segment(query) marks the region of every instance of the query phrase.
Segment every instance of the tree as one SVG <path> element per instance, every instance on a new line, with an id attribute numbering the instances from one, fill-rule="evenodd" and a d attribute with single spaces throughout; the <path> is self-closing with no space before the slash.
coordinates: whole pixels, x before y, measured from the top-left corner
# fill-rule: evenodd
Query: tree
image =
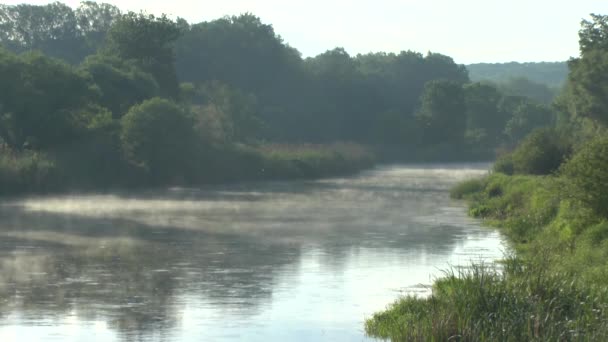
<path id="1" fill-rule="evenodd" d="M 4 113 L 2 119 L 3 123 L 2 137 L 7 144 L 16 149 L 22 148 L 26 142 L 31 146 L 43 148 L 72 140 L 95 119 L 88 115 L 100 111 L 92 111 L 88 109 L 91 103 L 95 103 L 98 93 L 91 83 L 87 75 L 60 61 L 46 57 L 38 53 L 30 53 L 20 56 L 0 50 L 0 72 L 3 76 L 0 80 L 0 103 Z"/>
<path id="2" fill-rule="evenodd" d="M 83 1 L 75 12 L 76 17 L 81 34 L 84 36 L 89 54 L 94 53 L 101 47 L 102 47 L 106 39 L 107 35 L 114 23 L 122 17 L 122 13 L 119 8 L 113 5 L 104 3 L 100 3 L 92 1 Z"/>
<path id="3" fill-rule="evenodd" d="M 102 44 L 108 31 L 114 22 L 122 15 L 117 7 L 107 4 L 101 4 L 90 1 L 84 1 L 75 11 L 66 5 L 59 2 L 54 2 L 43 6 L 26 4 L 14 5 L 0 5 L 0 43 L 10 50 L 17 53 L 28 51 L 38 50 L 49 56 L 61 59 L 72 64 L 80 63 L 86 56 L 97 51 Z"/>
<path id="4" fill-rule="evenodd" d="M 569 97 L 570 102 L 568 106 L 573 116 L 587 117 L 596 121 L 603 125 L 608 125 L 608 16 L 592 15 L 592 21 L 583 21 L 579 35 L 580 57 L 569 61 L 570 72 L 568 82 Z"/>
<path id="5" fill-rule="evenodd" d="M 604 125 L 608 125 L 608 50 L 595 50 L 591 51 L 587 51 L 583 57 L 579 59 L 574 59 L 569 62 L 570 69 L 569 84 L 568 90 L 572 93 L 569 97 L 571 103 L 570 107 L 574 116 L 586 117 L 594 120 Z"/>
<path id="6" fill-rule="evenodd" d="M 157 17 L 153 15 L 138 14 L 130 12 L 116 21 L 108 34 L 106 52 L 125 60 L 134 60 L 143 70 L 152 74 L 159 85 L 162 95 L 170 98 L 177 99 L 179 92 L 179 87 L 175 67 L 174 44 L 181 34 L 180 29 L 176 23 L 164 15 Z"/>
<path id="7" fill-rule="evenodd" d="M 583 20 L 581 23 L 581 28 L 579 32 L 579 46 L 582 58 L 589 52 L 597 50 L 608 50 L 608 15 L 591 14 L 591 21 L 587 20 Z"/>
<path id="8" fill-rule="evenodd" d="M 198 91 L 201 97 L 203 97 L 204 108 L 218 115 L 222 120 L 223 136 L 227 141 L 236 142 L 247 142 L 258 139 L 264 127 L 264 124 L 259 117 L 258 110 L 258 103 L 256 97 L 222 83 L 218 82 L 209 82 L 200 87 Z"/>
<path id="9" fill-rule="evenodd" d="M 437 144 L 452 143 L 459 144 L 463 142 L 466 125 L 466 107 L 462 85 L 453 81 L 438 80 L 440 81 L 431 81 L 426 84 L 421 99 L 421 106 L 416 115 L 418 120 L 423 126 L 424 133 L 423 140 L 428 144 L 432 145 Z"/>
<path id="10" fill-rule="evenodd" d="M 126 113 L 129 108 L 147 99 L 160 95 L 160 87 L 152 75 L 143 71 L 138 64 L 131 60 L 122 60 L 114 56 L 100 55 L 92 55 L 87 58 L 80 68 L 89 74 L 94 82 L 99 88 L 101 92 L 99 100 L 99 104 L 109 109 L 112 113 L 114 118 L 119 118 Z"/>
<path id="11" fill-rule="evenodd" d="M 553 101 L 557 94 L 557 88 L 550 88 L 544 84 L 534 82 L 524 77 L 519 77 L 513 78 L 499 84 L 499 88 L 505 95 L 512 96 L 524 96 L 543 104 L 549 104 Z"/>
<path id="12" fill-rule="evenodd" d="M 208 22 L 204 22 L 189 26 L 181 25 L 186 29 L 183 35 L 177 42 L 176 48 L 178 73 L 181 80 L 186 82 L 201 83 L 218 80 L 247 92 L 259 91 L 264 93 L 270 88 L 277 90 L 276 86 L 287 87 L 292 86 L 284 80 L 291 78 L 299 66 L 301 60 L 299 52 L 285 44 L 280 36 L 276 34 L 272 26 L 262 23 L 260 18 L 248 13 L 237 16 L 226 17 Z"/>
<path id="13" fill-rule="evenodd" d="M 467 125 L 467 132 L 477 132 L 479 139 L 474 143 L 483 144 L 489 144 L 489 146 L 495 146 L 501 142 L 505 124 L 508 118 L 506 114 L 499 110 L 499 105 L 502 99 L 502 94 L 494 87 L 490 85 L 481 83 L 472 83 L 464 86 L 463 88 L 466 107 Z"/>
<path id="14" fill-rule="evenodd" d="M 121 120 L 121 140 L 125 154 L 130 162 L 147 170 L 154 181 L 168 181 L 183 176 L 189 169 L 189 163 L 192 158 L 196 141 L 193 127 L 194 123 L 191 115 L 174 103 L 168 100 L 159 98 L 154 98 L 145 101 L 139 105 L 133 106 Z"/>
<path id="15" fill-rule="evenodd" d="M 523 139 L 527 135 L 534 130 L 542 127 L 554 125 L 556 116 L 552 109 L 548 106 L 527 101 L 525 101 L 517 105 L 514 110 L 510 119 L 507 123 L 504 131 L 506 135 L 511 143 L 516 143 Z"/>
<path id="16" fill-rule="evenodd" d="M 365 114 L 370 115 L 367 105 L 362 103 L 369 95 L 362 92 L 363 86 L 361 76 L 357 71 L 355 63 L 349 54 L 342 48 L 337 48 L 325 52 L 313 58 L 306 59 L 304 66 L 313 86 L 310 90 L 310 111 L 307 124 L 315 126 L 308 128 L 312 131 L 316 129 L 316 138 L 322 141 L 337 140 L 355 140 L 362 137 L 361 126 L 369 130 L 369 125 L 365 125 L 360 122 L 365 119 Z"/>

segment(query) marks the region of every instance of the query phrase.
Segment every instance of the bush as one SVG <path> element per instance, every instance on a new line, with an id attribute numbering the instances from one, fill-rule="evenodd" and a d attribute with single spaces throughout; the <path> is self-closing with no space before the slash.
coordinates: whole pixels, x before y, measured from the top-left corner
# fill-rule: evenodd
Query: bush
<path id="1" fill-rule="evenodd" d="M 511 155 L 512 164 L 514 173 L 522 174 L 545 175 L 555 172 L 571 153 L 571 145 L 568 138 L 564 135 L 551 128 L 543 128 L 535 131 L 526 137 Z M 508 168 L 508 165 L 500 165 L 504 168 Z"/>
<path id="2" fill-rule="evenodd" d="M 507 175 L 511 175 L 514 174 L 514 169 L 513 160 L 511 154 L 506 154 L 499 158 L 496 162 L 493 167 L 493 171 L 496 172 L 502 173 Z"/>
<path id="3" fill-rule="evenodd" d="M 566 179 L 565 185 L 568 196 L 591 210 L 596 214 L 604 218 L 608 218 L 608 137 L 603 136 L 594 140 L 584 146 L 561 168 L 561 172 Z"/>
<path id="4" fill-rule="evenodd" d="M 134 164 L 146 170 L 151 176 L 153 181 L 164 181 L 182 178 L 192 169 L 191 163 L 196 143 L 195 134 L 193 127 L 193 120 L 189 114 L 173 102 L 158 98 L 154 98 L 132 107 L 129 111 L 121 120 L 122 127 L 121 134 L 122 146 L 128 160 Z"/>

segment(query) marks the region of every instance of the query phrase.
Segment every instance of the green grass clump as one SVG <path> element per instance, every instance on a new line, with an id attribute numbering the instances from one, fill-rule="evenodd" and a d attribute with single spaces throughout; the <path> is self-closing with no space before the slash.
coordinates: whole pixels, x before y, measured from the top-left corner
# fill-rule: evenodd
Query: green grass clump
<path id="1" fill-rule="evenodd" d="M 314 178 L 353 173 L 374 165 L 374 157 L 370 151 L 359 145 L 347 143 L 321 145 L 305 144 L 301 145 L 273 144 L 260 146 L 257 150 L 263 158 L 264 164 L 264 177 L 268 179 L 283 179 Z"/>
<path id="2" fill-rule="evenodd" d="M 485 179 L 471 179 L 459 183 L 450 190 L 450 197 L 454 199 L 460 199 L 467 198 L 474 194 L 478 193 L 485 188 Z"/>
<path id="3" fill-rule="evenodd" d="M 442 278 L 435 282 L 432 295 L 427 298 L 408 297 L 398 300 L 385 311 L 376 314 L 365 322 L 366 333 L 375 337 L 397 341 L 587 341 L 607 340 L 608 336 L 608 306 L 605 301 L 606 291 L 583 286 L 572 281 L 568 274 L 548 271 L 545 262 L 530 262 L 517 258 L 511 258 L 505 262 L 502 270 L 481 265 L 449 272 Z"/>

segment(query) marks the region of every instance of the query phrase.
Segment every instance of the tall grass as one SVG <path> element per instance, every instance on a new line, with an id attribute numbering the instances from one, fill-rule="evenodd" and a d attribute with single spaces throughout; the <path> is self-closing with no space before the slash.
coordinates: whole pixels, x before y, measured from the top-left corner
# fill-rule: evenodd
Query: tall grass
<path id="1" fill-rule="evenodd" d="M 338 143 L 329 145 L 320 145 L 306 144 L 300 145 L 278 144 L 274 144 L 259 146 L 257 149 L 264 161 L 264 177 L 269 178 L 313 178 L 338 175 L 356 172 L 362 169 L 373 166 L 374 162 L 373 154 L 368 150 L 360 145 L 348 143 Z"/>
<path id="2" fill-rule="evenodd" d="M 18 153 L 9 150 L 5 148 L 0 148 L 0 195 L 47 189 L 53 188 L 56 182 L 56 166 L 45 154 L 29 151 Z"/>
<path id="3" fill-rule="evenodd" d="M 531 262 L 516 258 L 508 258 L 500 270 L 482 265 L 475 265 L 468 269 L 451 270 L 435 283 L 432 295 L 427 298 L 406 297 L 391 305 L 386 311 L 376 314 L 366 322 L 365 329 L 369 335 L 395 341 L 595 341 L 608 340 L 608 306 L 606 302 L 606 290 L 582 286 L 572 281 L 568 274 L 547 271 L 543 262 Z"/>

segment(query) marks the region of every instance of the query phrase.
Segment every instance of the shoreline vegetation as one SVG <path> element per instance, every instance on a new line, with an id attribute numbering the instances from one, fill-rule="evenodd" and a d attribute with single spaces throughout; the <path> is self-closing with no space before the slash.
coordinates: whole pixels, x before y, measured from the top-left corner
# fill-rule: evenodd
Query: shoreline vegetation
<path id="1" fill-rule="evenodd" d="M 85 0 L 75 9 L 59 2 L 43 5 L 0 5 L 0 195 L 8 195 L 153 186 L 191 185 L 240 181 L 315 178 L 348 174 L 373 166 L 373 162 L 492 160 L 496 151 L 512 146 L 533 129 L 553 124 L 558 113 L 548 104 L 555 94 L 549 86 L 524 79 L 490 82 L 472 82 L 465 66 L 440 53 L 419 53 L 407 49 L 398 53 L 377 52 L 352 56 L 340 47 L 306 58 L 251 12 L 197 23 L 139 12 L 122 12 L 117 6 Z"/>
<path id="2" fill-rule="evenodd" d="M 559 111 L 558 119 L 553 126 L 537 129 L 528 135 L 512 150 L 499 158 L 488 176 L 463 182 L 455 186 L 450 192 L 451 198 L 466 200 L 469 204 L 469 214 L 500 230 L 511 244 L 513 255 L 508 255 L 497 265 L 473 265 L 468 269 L 450 271 L 434 282 L 432 294 L 426 298 L 404 297 L 367 320 L 365 326 L 368 335 L 398 341 L 607 341 L 608 335 L 608 100 L 608 16 L 591 14 L 591 20 L 583 20 L 579 33 L 580 57 L 569 60 L 568 82 L 552 106 Z"/>
<path id="3" fill-rule="evenodd" d="M 119 156 L 99 156 L 99 144 L 93 144 L 91 148 L 82 146 L 42 153 L 33 151 L 11 152 L 0 155 L 0 196 L 70 192 L 75 191 L 93 191 L 163 186 L 186 186 L 251 181 L 263 181 L 309 179 L 348 175 L 374 166 L 375 162 L 374 154 L 368 149 L 352 143 L 337 143 L 330 145 L 300 145 L 272 144 L 256 146 L 237 145 L 229 147 L 221 146 L 214 150 L 215 156 L 200 156 L 199 160 L 194 160 L 189 174 L 181 174 L 172 179 L 155 179 L 148 171 L 130 165 Z M 74 168 L 73 159 L 78 159 L 80 167 Z M 213 158 L 213 162 L 207 164 L 205 158 Z M 113 158 L 113 162 L 108 164 L 108 158 Z"/>

